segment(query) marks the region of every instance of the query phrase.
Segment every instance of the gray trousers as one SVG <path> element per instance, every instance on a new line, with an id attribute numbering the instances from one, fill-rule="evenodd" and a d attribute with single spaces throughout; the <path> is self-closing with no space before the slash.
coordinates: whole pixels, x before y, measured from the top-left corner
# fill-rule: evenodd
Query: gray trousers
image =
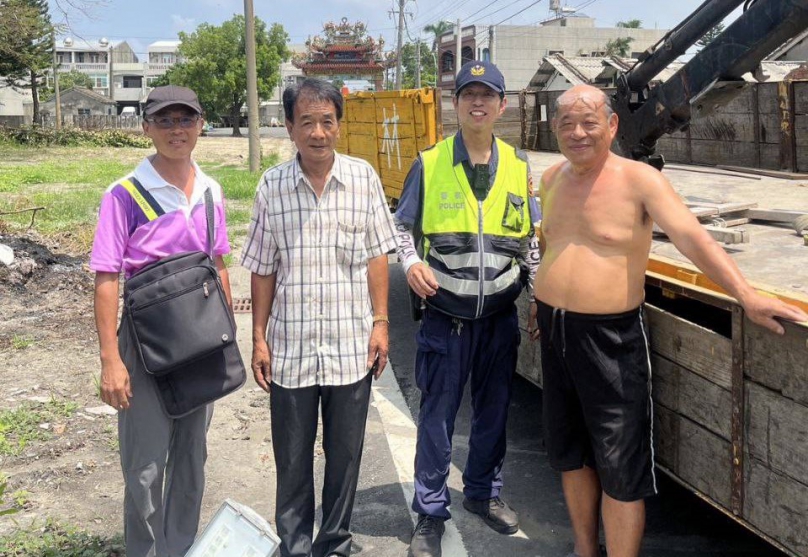
<path id="1" fill-rule="evenodd" d="M 118 417 L 118 429 L 121 463 L 125 485 L 124 508 L 124 531 L 127 557 L 182 557 L 192 545 L 197 533 L 205 481 L 204 466 L 207 456 L 206 435 L 213 411 L 212 403 L 180 419 L 169 418 L 163 410 L 153 378 L 145 373 L 130 337 L 128 324 L 124 318 L 119 334 L 119 352 L 129 372 L 133 396 L 128 410 L 120 411 Z"/>
<path id="2" fill-rule="evenodd" d="M 370 373 L 366 378 L 352 385 L 331 387 L 321 386 L 287 389 L 271 383 L 271 423 L 273 447 L 277 471 L 276 523 L 281 542 L 280 557 L 323 557 L 334 554 L 349 557 L 351 548 L 350 523 L 361 461 L 372 378 Z M 322 501 L 322 524 L 316 539 L 312 542 L 315 513 L 313 461 L 320 403 L 322 404 L 323 446 L 326 461 Z"/>

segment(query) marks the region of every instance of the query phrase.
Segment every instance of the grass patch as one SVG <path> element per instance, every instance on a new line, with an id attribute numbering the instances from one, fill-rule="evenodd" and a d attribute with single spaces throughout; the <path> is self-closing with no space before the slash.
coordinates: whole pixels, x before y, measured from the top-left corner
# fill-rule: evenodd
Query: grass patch
<path id="1" fill-rule="evenodd" d="M 91 247 L 101 198 L 108 185 L 131 171 L 135 165 L 125 160 L 119 160 L 119 153 L 104 150 L 90 151 L 74 148 L 61 148 L 44 160 L 36 160 L 36 153 L 24 153 L 13 147 L 4 146 L 0 152 L 9 155 L 0 165 L 0 214 L 37 207 L 46 208 L 37 212 L 34 219 L 34 229 L 45 237 L 56 237 L 63 245 L 66 241 L 76 252 L 87 253 Z M 249 223 L 252 203 L 259 180 L 264 170 L 278 163 L 279 156 L 273 153 L 262 159 L 262 170 L 251 174 L 243 165 L 216 166 L 202 163 L 203 169 L 221 184 L 227 201 L 227 223 L 234 230 Z M 9 232 L 27 229 L 31 222 L 31 211 L 0 216 L 0 224 Z M 130 154 L 136 150 L 125 151 Z"/>
<path id="2" fill-rule="evenodd" d="M 15 334 L 12 339 L 11 344 L 13 349 L 18 350 L 22 350 L 29 347 L 33 344 L 33 338 L 26 335 L 17 335 Z"/>
<path id="3" fill-rule="evenodd" d="M 9 515 L 18 512 L 18 508 L 14 506 L 10 506 L 5 500 L 5 492 L 7 488 L 7 477 L 0 472 L 0 517 L 5 515 Z"/>
<path id="4" fill-rule="evenodd" d="M 91 534 L 75 527 L 62 525 L 49 519 L 44 527 L 28 530 L 16 529 L 9 534 L 0 538 L 0 555 L 7 557 L 125 557 L 125 552 L 122 537 L 118 535 L 110 539 Z"/>
<path id="5" fill-rule="evenodd" d="M 258 182 L 263 172 L 258 172 L 252 173 L 245 169 L 235 166 L 220 166 L 214 168 L 204 169 L 206 173 L 212 177 L 220 183 L 227 201 L 246 200 L 253 200 Z"/>
<path id="6" fill-rule="evenodd" d="M 82 158 L 82 160 L 48 161 L 31 164 L 4 164 L 0 176 L 0 212 L 16 211 L 36 207 L 46 208 L 37 213 L 34 220 L 34 229 L 46 236 L 66 234 L 77 240 L 77 248 L 81 251 L 87 251 L 92 241 L 98 208 L 104 189 L 115 180 L 131 170 L 131 166 L 115 161 L 102 158 Z M 28 227 L 31 221 L 31 212 L 5 215 L 1 218 L 12 229 L 23 229 Z"/>
<path id="7" fill-rule="evenodd" d="M 33 442 L 50 439 L 51 435 L 50 431 L 40 428 L 40 424 L 66 419 L 73 415 L 78 407 L 77 403 L 52 399 L 46 403 L 34 402 L 26 402 L 16 409 L 0 411 L 0 455 L 15 456 L 19 454 L 29 445 Z"/>
<path id="8" fill-rule="evenodd" d="M 112 160 L 82 158 L 82 160 L 54 160 L 41 162 L 34 164 L 4 165 L 2 174 L 0 174 L 0 192 L 4 193 L 25 192 L 33 189 L 26 186 L 49 184 L 81 184 L 99 187 L 106 187 L 115 180 L 132 170 L 132 166 Z"/>

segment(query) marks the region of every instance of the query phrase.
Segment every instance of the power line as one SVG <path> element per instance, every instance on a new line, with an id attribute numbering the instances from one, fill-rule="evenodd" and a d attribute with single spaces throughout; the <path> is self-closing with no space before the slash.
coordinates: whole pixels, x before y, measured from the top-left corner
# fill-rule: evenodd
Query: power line
<path id="1" fill-rule="evenodd" d="M 524 0 L 516 0 L 504 6 L 469 23 L 470 24 L 474 24 L 483 20 L 484 18 L 492 16 L 494 14 L 506 9 L 514 4 L 515 4 L 520 2 Z M 476 15 L 482 11 L 493 6 L 495 4 L 490 4 L 475 12 L 465 17 L 466 20 L 469 20 Z"/>

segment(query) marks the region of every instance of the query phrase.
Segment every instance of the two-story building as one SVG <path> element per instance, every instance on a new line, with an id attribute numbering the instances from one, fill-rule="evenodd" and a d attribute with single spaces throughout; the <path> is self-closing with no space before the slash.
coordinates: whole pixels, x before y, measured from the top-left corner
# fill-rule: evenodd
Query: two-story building
<path id="1" fill-rule="evenodd" d="M 148 46 L 147 61 L 141 61 L 126 41 L 109 41 L 104 39 L 94 42 L 68 37 L 56 42 L 56 58 L 59 73 L 75 70 L 89 75 L 93 83 L 93 91 L 101 94 L 115 102 L 115 111 L 120 114 L 125 107 L 133 107 L 136 113 L 140 113 L 140 105 L 144 102 L 156 79 L 164 74 L 173 65 L 179 61 L 178 47 L 181 41 L 177 40 L 156 41 Z M 49 85 L 52 76 L 48 77 Z"/>

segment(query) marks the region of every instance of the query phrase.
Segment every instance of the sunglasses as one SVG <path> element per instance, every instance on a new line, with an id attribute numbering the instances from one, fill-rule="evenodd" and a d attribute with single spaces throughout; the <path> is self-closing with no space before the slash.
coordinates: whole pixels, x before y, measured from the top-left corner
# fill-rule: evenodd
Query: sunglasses
<path id="1" fill-rule="evenodd" d="M 182 128 L 193 128 L 201 118 L 198 116 L 184 116 L 182 117 L 160 117 L 147 119 L 147 121 L 151 122 L 160 129 L 170 129 L 177 125 Z"/>

